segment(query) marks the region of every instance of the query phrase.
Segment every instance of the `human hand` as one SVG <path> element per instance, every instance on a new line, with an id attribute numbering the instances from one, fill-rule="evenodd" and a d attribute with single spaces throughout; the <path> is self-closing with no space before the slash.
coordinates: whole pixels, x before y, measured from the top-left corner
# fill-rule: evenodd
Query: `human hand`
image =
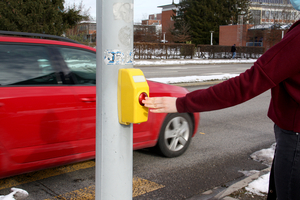
<path id="1" fill-rule="evenodd" d="M 145 100 L 141 101 L 144 103 L 144 106 L 150 108 L 150 112 L 157 113 L 174 113 L 178 112 L 176 106 L 176 102 L 177 98 L 175 97 L 146 97 Z"/>

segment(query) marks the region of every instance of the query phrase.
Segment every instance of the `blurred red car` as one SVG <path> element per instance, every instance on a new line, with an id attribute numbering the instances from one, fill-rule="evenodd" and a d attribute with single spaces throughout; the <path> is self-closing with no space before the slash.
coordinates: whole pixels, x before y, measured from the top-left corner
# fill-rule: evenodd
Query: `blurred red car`
<path id="1" fill-rule="evenodd" d="M 68 41 L 62 41 L 1 35 L 0 40 L 0 164 L 0 178 L 27 172 L 95 158 L 95 144 L 96 86 L 96 49 Z M 174 114 L 157 114 L 149 113 L 149 121 L 133 126 L 133 150 L 150 147 L 156 147 L 165 157 L 173 157 L 181 155 L 185 152 L 197 130 L 200 115 L 196 113 Z M 186 89 L 179 87 L 148 81 L 150 89 L 150 96 L 182 96 L 188 93 Z M 8 32 L 0 32 L 0 34 L 11 34 Z M 39 34 L 40 38 L 47 36 Z"/>

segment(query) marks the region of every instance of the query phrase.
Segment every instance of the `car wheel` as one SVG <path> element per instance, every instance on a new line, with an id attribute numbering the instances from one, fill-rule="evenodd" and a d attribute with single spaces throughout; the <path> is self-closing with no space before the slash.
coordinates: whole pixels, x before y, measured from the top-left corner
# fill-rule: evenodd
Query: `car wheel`
<path id="1" fill-rule="evenodd" d="M 193 130 L 193 123 L 189 115 L 184 113 L 177 113 L 175 114 L 168 114 L 164 121 L 160 131 L 158 142 L 156 146 L 157 150 L 163 155 L 167 157 L 176 157 L 182 155 L 187 149 L 190 144 Z"/>

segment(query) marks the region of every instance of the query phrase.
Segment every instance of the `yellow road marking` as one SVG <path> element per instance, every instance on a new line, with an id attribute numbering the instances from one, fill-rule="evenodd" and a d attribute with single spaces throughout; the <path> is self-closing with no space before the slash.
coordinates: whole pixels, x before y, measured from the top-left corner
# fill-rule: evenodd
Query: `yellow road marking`
<path id="1" fill-rule="evenodd" d="M 133 195 L 131 196 L 135 197 L 146 193 L 151 192 L 158 189 L 165 187 L 166 186 L 158 184 L 154 182 L 153 182 L 143 179 L 136 177 L 138 178 L 133 178 Z"/>
<path id="2" fill-rule="evenodd" d="M 94 200 L 95 198 L 95 185 L 92 186 L 77 190 L 61 195 L 48 199 L 44 199 L 47 200 L 55 200 L 60 199 L 75 200 Z M 133 190 L 132 197 L 134 197 L 150 192 L 154 191 L 161 188 L 166 187 L 164 186 L 159 184 L 143 179 L 136 177 L 138 178 L 133 178 Z"/>
<path id="3" fill-rule="evenodd" d="M 58 167 L 39 171 L 38 171 L 25 174 L 7 178 L 0 179 L 0 190 L 7 188 L 15 187 L 19 185 L 55 176 L 83 169 L 89 168 L 95 166 L 95 161 L 88 161 L 84 162 Z M 165 186 L 143 179 L 137 177 L 133 179 L 133 190 L 132 196 L 135 197 L 165 187 Z M 80 200 L 84 200 L 95 199 L 95 185 L 88 187 L 70 192 L 47 200 L 63 199 L 74 200 L 72 199 Z"/>
<path id="4" fill-rule="evenodd" d="M 92 186 L 77 190 L 61 195 L 48 199 L 44 199 L 47 200 L 55 200 L 59 199 L 76 200 L 94 200 L 95 198 L 95 185 Z"/>
<path id="5" fill-rule="evenodd" d="M 77 163 L 59 167 L 43 170 L 29 173 L 12 177 L 3 179 L 0 179 L 0 190 L 2 189 L 14 187 L 23 184 L 39 180 L 63 174 L 75 171 L 82 169 L 90 168 L 95 166 L 95 161 L 87 161 L 85 162 Z"/>

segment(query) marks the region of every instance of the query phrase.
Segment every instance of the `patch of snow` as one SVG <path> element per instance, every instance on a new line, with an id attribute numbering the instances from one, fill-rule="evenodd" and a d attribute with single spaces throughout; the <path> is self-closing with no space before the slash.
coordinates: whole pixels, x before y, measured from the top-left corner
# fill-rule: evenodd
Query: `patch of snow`
<path id="1" fill-rule="evenodd" d="M 275 149 L 276 144 L 273 144 L 270 148 L 266 149 L 262 149 L 262 150 L 255 152 L 249 156 L 254 160 L 260 162 L 270 167 L 272 164 L 273 159 L 274 155 Z"/>
<path id="2" fill-rule="evenodd" d="M 246 176 L 250 176 L 254 174 L 260 172 L 258 170 L 254 170 L 246 171 L 239 170 L 239 172 L 244 174 Z"/>
<path id="3" fill-rule="evenodd" d="M 251 193 L 261 196 L 265 196 L 268 193 L 269 181 L 270 172 L 266 174 L 261 176 L 257 179 L 248 184 L 248 186 L 244 188 Z M 271 166 L 274 155 L 276 144 L 275 142 L 274 144 L 272 144 L 270 148 L 257 151 L 252 154 L 251 153 L 251 158 L 268 166 Z"/>
<path id="4" fill-rule="evenodd" d="M 138 65 L 142 66 L 145 65 L 149 65 L 153 66 L 154 65 L 158 66 L 165 65 L 175 65 L 194 64 L 219 64 L 238 63 L 253 63 L 257 60 L 255 59 L 169 59 L 171 60 L 165 59 L 160 59 L 162 60 L 156 59 L 150 59 L 148 60 L 134 60 L 133 63 L 134 65 Z"/>
<path id="5" fill-rule="evenodd" d="M 216 80 L 226 80 L 230 78 L 238 76 L 240 74 L 223 74 L 219 75 L 203 76 L 193 76 L 177 77 L 173 77 L 155 78 L 150 78 L 146 80 L 149 80 L 157 82 L 169 84 L 174 83 L 189 83 L 200 82 Z"/>
<path id="6" fill-rule="evenodd" d="M 20 200 L 24 199 L 29 196 L 28 192 L 22 189 L 16 188 L 11 188 L 11 192 L 12 191 L 10 194 L 6 195 L 2 196 L 4 195 L 0 195 L 0 200 Z"/>
<path id="7" fill-rule="evenodd" d="M 248 185 L 245 189 L 250 192 L 257 195 L 262 196 L 266 196 L 264 195 L 268 193 L 269 179 L 270 173 L 268 173 L 264 175 L 259 177 L 259 178 L 248 184 Z"/>

